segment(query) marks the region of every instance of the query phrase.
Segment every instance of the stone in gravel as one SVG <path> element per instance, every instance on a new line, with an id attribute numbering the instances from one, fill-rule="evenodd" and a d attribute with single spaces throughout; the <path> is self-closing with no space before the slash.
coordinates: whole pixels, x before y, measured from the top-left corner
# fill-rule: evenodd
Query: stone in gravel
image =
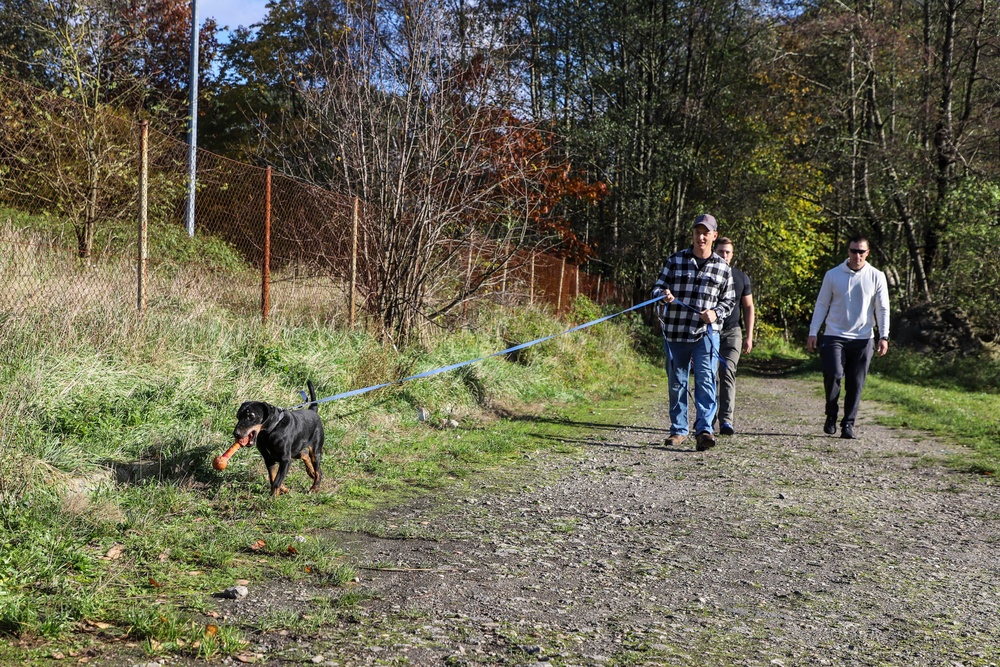
<path id="1" fill-rule="evenodd" d="M 214 593 L 212 596 L 227 599 L 235 599 L 237 600 L 247 596 L 249 592 L 247 586 L 240 585 L 232 587 L 220 592 Z"/>

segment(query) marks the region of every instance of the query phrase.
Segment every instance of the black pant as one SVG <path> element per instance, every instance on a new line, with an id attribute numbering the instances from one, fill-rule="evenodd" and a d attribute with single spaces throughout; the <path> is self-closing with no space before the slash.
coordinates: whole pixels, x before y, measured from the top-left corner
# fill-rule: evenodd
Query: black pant
<path id="1" fill-rule="evenodd" d="M 845 386 L 844 415 L 840 426 L 854 425 L 873 350 L 873 339 L 857 340 L 831 336 L 823 336 L 820 345 L 820 355 L 823 369 L 826 398 L 825 415 L 835 419 L 838 414 L 838 401 L 843 377 Z"/>

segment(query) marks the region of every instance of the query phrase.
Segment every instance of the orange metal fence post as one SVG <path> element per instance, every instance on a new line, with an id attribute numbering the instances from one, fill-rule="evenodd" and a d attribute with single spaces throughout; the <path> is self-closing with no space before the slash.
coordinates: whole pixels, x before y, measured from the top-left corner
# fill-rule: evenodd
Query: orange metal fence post
<path id="1" fill-rule="evenodd" d="M 508 275 L 509 258 L 505 248 L 505 256 L 502 275 L 500 295 L 500 299 L 501 303 L 506 303 L 506 299 Z"/>
<path id="2" fill-rule="evenodd" d="M 270 253 L 271 231 L 271 197 L 272 169 L 269 165 L 265 172 L 264 224 L 264 234 L 262 268 L 262 281 L 261 304 L 262 323 L 266 323 L 270 305 L 270 296 L 269 292 L 270 282 Z"/>
<path id="3" fill-rule="evenodd" d="M 471 287 L 472 263 L 473 247 L 470 239 L 467 258 L 466 275 L 462 313 L 464 318 L 467 314 L 468 301 L 469 295 L 469 291 Z"/>
<path id="4" fill-rule="evenodd" d="M 147 307 L 147 290 L 148 237 L 148 121 L 144 120 L 140 123 L 139 160 L 139 189 L 137 279 L 137 307 L 140 317 L 144 315 Z"/>
<path id="5" fill-rule="evenodd" d="M 356 321 L 356 294 L 357 272 L 358 237 L 359 215 L 359 198 L 355 196 L 353 204 L 352 225 L 351 241 L 352 247 L 352 254 L 350 278 L 349 283 L 349 327 L 353 329 Z"/>
<path id="6" fill-rule="evenodd" d="M 536 253 L 532 252 L 530 258 L 530 270 L 529 293 L 529 305 L 533 305 L 534 301 L 534 294 L 535 272 L 535 254 Z"/>
<path id="7" fill-rule="evenodd" d="M 565 272 L 566 258 L 563 257 L 560 264 L 560 269 L 558 289 L 557 306 L 556 313 L 560 312 L 562 308 L 562 300 L 564 284 L 564 276 Z"/>

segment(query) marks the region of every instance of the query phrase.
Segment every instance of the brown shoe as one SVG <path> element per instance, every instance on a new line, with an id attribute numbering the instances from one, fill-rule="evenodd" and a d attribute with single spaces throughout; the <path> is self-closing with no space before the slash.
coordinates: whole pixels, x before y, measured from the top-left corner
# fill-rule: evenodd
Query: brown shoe
<path id="1" fill-rule="evenodd" d="M 686 441 L 687 437 L 685 434 L 672 434 L 665 440 L 664 445 L 668 447 L 679 447 Z"/>
<path id="2" fill-rule="evenodd" d="M 696 451 L 705 451 L 712 448 L 716 445 L 716 440 L 713 434 L 707 431 L 698 434 L 696 438 Z"/>

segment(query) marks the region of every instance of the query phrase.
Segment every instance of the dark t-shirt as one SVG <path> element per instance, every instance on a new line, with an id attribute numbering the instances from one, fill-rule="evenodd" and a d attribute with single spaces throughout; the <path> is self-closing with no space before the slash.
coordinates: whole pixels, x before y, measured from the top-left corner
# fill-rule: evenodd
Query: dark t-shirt
<path id="1" fill-rule="evenodd" d="M 732 268 L 732 273 L 736 298 L 736 306 L 730 314 L 725 320 L 723 326 L 723 330 L 726 330 L 742 326 L 742 298 L 752 294 L 750 277 L 737 268 Z"/>

